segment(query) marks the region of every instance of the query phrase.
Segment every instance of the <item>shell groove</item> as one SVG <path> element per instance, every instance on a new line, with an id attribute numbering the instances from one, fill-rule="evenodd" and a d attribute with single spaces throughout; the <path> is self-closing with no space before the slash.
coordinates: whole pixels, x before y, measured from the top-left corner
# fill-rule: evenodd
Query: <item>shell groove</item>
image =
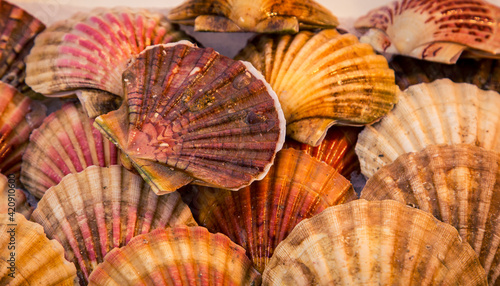
<path id="1" fill-rule="evenodd" d="M 40 127 L 33 131 L 30 137 L 30 141 L 23 156 L 23 160 L 21 168 L 21 181 L 29 192 L 40 199 L 47 189 L 59 183 L 65 175 L 79 172 L 91 165 L 108 166 L 118 164 L 118 158 L 119 154 L 116 146 L 104 137 L 92 126 L 93 120 L 87 117 L 80 104 L 67 103 L 59 110 L 46 117 Z"/>
<path id="2" fill-rule="evenodd" d="M 190 182 L 230 189 L 237 189 L 265 176 L 273 161 L 275 154 L 283 145 L 285 134 L 284 118 L 277 97 L 257 72 L 250 66 L 220 55 L 211 48 L 203 49 L 194 47 L 191 43 L 185 41 L 170 45 L 158 45 L 147 49 L 135 58 L 123 75 L 126 92 L 126 99 L 120 109 L 96 118 L 95 126 L 119 146 L 140 174 L 158 194 L 171 192 Z"/>
<path id="3" fill-rule="evenodd" d="M 57 240 L 64 246 L 67 259 L 76 263 L 80 280 L 87 281 L 89 275 L 103 259 L 108 252 L 115 248 L 126 245 L 135 236 L 152 231 L 153 229 L 170 227 L 183 224 L 191 226 L 197 226 L 187 205 L 183 203 L 178 192 L 158 197 L 144 181 L 137 175 L 132 174 L 121 166 L 100 167 L 96 166 L 90 166 L 82 172 L 68 175 L 56 186 L 50 188 L 40 201 L 32 216 L 32 220 L 42 224 L 48 236 Z"/>
<path id="4" fill-rule="evenodd" d="M 335 124 L 342 125 L 358 125 L 371 124 L 390 111 L 397 100 L 397 87 L 394 82 L 394 73 L 388 66 L 387 60 L 382 56 L 377 55 L 369 45 L 360 43 L 354 35 L 348 34 L 341 35 L 335 30 L 325 30 L 316 34 L 309 32 L 302 32 L 294 36 L 288 35 L 275 36 L 261 35 L 251 40 L 235 58 L 250 62 L 261 71 L 278 96 L 284 112 L 287 123 L 287 135 L 300 142 L 317 146 L 325 136 L 329 127 Z"/>
<path id="5" fill-rule="evenodd" d="M 260 274 L 252 268 L 252 263 L 245 255 L 245 251 L 222 234 L 212 234 L 202 227 L 179 227 L 167 229 L 159 229 L 147 234 L 141 235 L 131 240 L 128 245 L 110 252 L 91 275 L 89 285 L 238 285 L 260 285 Z"/>
<path id="6" fill-rule="evenodd" d="M 486 276 L 475 253 L 467 242 L 462 241 L 455 228 L 436 219 L 432 215 L 391 200 L 368 202 L 364 200 L 357 200 L 349 203 L 328 208 L 320 214 L 301 222 L 277 248 L 263 275 L 263 285 L 487 285 Z"/>
<path id="7" fill-rule="evenodd" d="M 454 83 L 447 79 L 441 79 L 428 84 L 426 83 L 411 86 L 401 94 L 399 102 L 394 109 L 378 123 L 367 127 L 360 133 L 356 147 L 356 153 L 360 161 L 361 171 L 365 176 L 370 177 L 383 166 L 393 161 L 399 156 L 405 153 L 419 151 L 429 145 L 438 144 L 456 144 L 465 143 L 483 147 L 486 149 L 500 151 L 499 137 L 500 125 L 500 94 L 493 91 L 484 91 L 473 85 L 464 83 Z"/>

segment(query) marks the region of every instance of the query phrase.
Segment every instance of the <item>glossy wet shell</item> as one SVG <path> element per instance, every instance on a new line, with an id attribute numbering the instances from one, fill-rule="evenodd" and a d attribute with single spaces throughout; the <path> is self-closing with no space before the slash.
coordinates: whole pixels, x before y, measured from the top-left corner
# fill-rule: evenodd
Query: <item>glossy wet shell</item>
<path id="1" fill-rule="evenodd" d="M 179 6 L 171 10 L 169 15 L 169 19 L 177 23 L 194 26 L 195 31 L 226 32 L 246 32 L 269 33 L 296 33 L 303 29 L 334 28 L 338 25 L 337 19 L 332 13 L 322 6 L 312 0 L 305 0 L 301 1 L 295 0 L 238 0 L 234 1 L 224 0 L 208 1 L 210 0 L 188 0 Z"/>
<path id="2" fill-rule="evenodd" d="M 21 214 L 29 219 L 34 209 L 27 201 L 25 195 L 21 189 L 19 189 L 19 185 L 18 176 L 14 174 L 10 174 L 6 176 L 0 173 L 0 213 L 5 214 L 11 212 L 16 212 Z"/>
<path id="3" fill-rule="evenodd" d="M 277 248 L 263 275 L 263 285 L 487 285 L 486 276 L 475 253 L 467 242 L 462 241 L 455 228 L 439 221 L 427 213 L 390 200 L 369 202 L 362 200 L 357 200 L 347 204 L 331 207 L 319 214 L 298 224 L 290 234 Z"/>
<path id="4" fill-rule="evenodd" d="M 105 255 L 114 248 L 126 245 L 133 237 L 156 229 L 182 225 L 196 226 L 190 210 L 182 201 L 180 195 L 176 193 L 158 197 L 144 181 L 137 175 L 132 174 L 121 166 L 111 166 L 107 168 L 92 166 L 79 173 L 67 175 L 57 186 L 50 188 L 39 203 L 31 218 L 44 227 L 48 237 L 58 240 L 64 247 L 68 260 L 73 261 L 77 266 L 79 278 L 85 282 L 94 268 L 102 262 Z"/>
<path id="5" fill-rule="evenodd" d="M 430 213 L 440 220 L 453 225 L 459 232 L 462 238 L 469 243 L 479 256 L 480 261 L 488 275 L 489 285 L 496 285 L 500 272 L 500 244 L 496 239 L 500 234 L 496 221 L 500 218 L 500 157 L 498 153 L 474 146 L 465 144 L 457 145 L 432 145 L 419 152 L 404 154 L 391 164 L 385 166 L 376 173 L 367 183 L 362 192 L 362 198 L 369 200 L 378 200 L 391 199 L 413 206 Z"/>
<path id="6" fill-rule="evenodd" d="M 134 238 L 127 246 L 111 251 L 91 275 L 89 285 L 239 285 L 260 285 L 260 274 L 252 267 L 252 263 L 245 255 L 244 249 L 234 243 L 228 238 L 222 234 L 210 234 L 206 228 L 198 227 L 177 227 L 173 228 L 157 230 Z"/>
<path id="7" fill-rule="evenodd" d="M 367 127 L 360 133 L 356 147 L 356 153 L 360 161 L 362 173 L 369 178 L 383 166 L 393 161 L 401 155 L 410 152 L 420 151 L 429 145 L 438 144 L 456 144 L 465 143 L 483 147 L 487 149 L 500 151 L 499 131 L 500 123 L 500 94 L 493 91 L 484 91 L 473 85 L 464 83 L 454 83 L 447 79 L 441 79 L 428 84 L 426 83 L 412 86 L 400 95 L 400 101 L 392 111 L 378 123 Z"/>
<path id="8" fill-rule="evenodd" d="M 283 114 L 276 96 L 259 73 L 249 65 L 220 55 L 211 48 L 197 48 L 185 41 L 177 44 L 155 46 L 147 49 L 133 60 L 123 75 L 126 94 L 126 99 L 120 109 L 96 118 L 95 126 L 121 148 L 136 169 L 158 194 L 171 192 L 190 182 L 229 189 L 238 189 L 264 177 L 271 165 L 277 151 L 281 149 L 285 135 L 285 126 Z"/>
<path id="9" fill-rule="evenodd" d="M 64 258 L 64 249 L 57 241 L 48 239 L 45 234 L 42 227 L 39 224 L 27 221 L 25 217 L 19 214 L 8 215 L 0 212 L 0 266 L 2 270 L 0 273 L 0 284 L 13 286 L 22 285 L 67 285 L 72 286 L 78 284 L 75 266 Z M 10 263 L 11 253 L 14 253 L 15 267 L 14 278 L 8 274 L 12 273 Z M 13 245 L 11 236 L 15 238 Z"/>
<path id="10" fill-rule="evenodd" d="M 397 101 L 397 87 L 394 80 L 394 73 L 388 66 L 387 59 L 376 54 L 368 44 L 361 44 L 355 36 L 350 34 L 341 35 L 335 30 L 325 30 L 316 34 L 309 32 L 302 32 L 296 35 L 269 36 L 263 35 L 253 38 L 235 59 L 250 61 L 263 74 L 279 97 L 287 123 L 287 135 L 300 142 L 315 146 L 319 145 L 331 125 L 358 125 L 371 124 L 387 113 Z"/>
<path id="11" fill-rule="evenodd" d="M 360 39 L 361 42 L 370 43 L 377 51 L 404 55 L 426 60 L 447 63 L 455 63 L 463 51 L 468 51 L 479 57 L 500 57 L 500 8 L 486 1 L 480 0 L 461 1 L 455 0 L 431 1 L 423 0 L 395 1 L 385 6 L 373 10 L 356 21 L 354 25 L 356 28 L 366 32 Z"/>
<path id="12" fill-rule="evenodd" d="M 108 166 L 118 164 L 118 151 L 115 145 L 104 137 L 92 125 L 94 120 L 87 117 L 80 104 L 66 103 L 60 110 L 56 111 L 45 118 L 42 125 L 31 134 L 29 144 L 24 155 L 21 170 L 21 181 L 29 192 L 40 199 L 47 189 L 59 183 L 65 175 L 79 172 L 91 165 Z"/>

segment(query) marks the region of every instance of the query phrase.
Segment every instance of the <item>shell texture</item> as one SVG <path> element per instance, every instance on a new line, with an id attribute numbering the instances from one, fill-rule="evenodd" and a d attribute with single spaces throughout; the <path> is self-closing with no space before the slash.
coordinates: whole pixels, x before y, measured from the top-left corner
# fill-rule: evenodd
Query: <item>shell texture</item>
<path id="1" fill-rule="evenodd" d="M 90 166 L 82 172 L 68 175 L 56 186 L 50 188 L 39 203 L 32 216 L 32 220 L 41 224 L 44 228 L 48 236 L 59 241 L 65 249 L 67 259 L 74 262 L 77 266 L 78 274 L 81 281 L 87 281 L 89 275 L 112 249 L 126 245 L 132 238 L 140 234 L 147 233 L 155 229 L 182 225 L 197 226 L 188 206 L 183 203 L 179 194 L 174 193 L 159 197 L 151 189 L 138 175 L 133 174 L 120 166 L 101 167 L 95 166 Z"/>
<path id="2" fill-rule="evenodd" d="M 452 0 L 435 1 L 431 0 L 399 0 L 371 11 L 366 15 L 358 19 L 355 24 L 356 28 L 367 32 L 360 38 L 361 42 L 370 43 L 377 51 L 395 54 L 399 54 L 426 60 L 447 63 L 455 63 L 464 50 L 480 57 L 500 57 L 500 8 L 483 0 L 470 0 L 466 1 Z"/>
<path id="3" fill-rule="evenodd" d="M 0 171 L 5 174 L 17 173 L 20 169 L 21 163 L 21 158 L 27 146 L 30 133 L 42 123 L 46 113 L 46 107 L 42 104 L 29 98 L 16 90 L 13 86 L 0 81 Z"/>
<path id="4" fill-rule="evenodd" d="M 303 151 L 289 148 L 279 152 L 271 169 L 268 174 L 263 180 L 254 182 L 250 186 L 235 192 L 205 187 L 200 187 L 191 207 L 196 218 L 200 225 L 207 227 L 213 233 L 221 232 L 246 249 L 249 257 L 253 262 L 257 270 L 263 272 L 276 247 L 292 230 L 300 221 L 319 213 L 329 206 L 341 204 L 358 198 L 348 180 L 342 176 L 330 166 L 310 156 Z"/>
<path id="5" fill-rule="evenodd" d="M 23 215 L 15 213 L 12 214 L 0 213 L 0 284 L 12 286 L 23 285 L 56 285 L 60 286 L 65 285 L 75 286 L 78 282 L 74 264 L 67 261 L 64 257 L 64 249 L 57 241 L 48 239 L 45 234 L 42 227 L 38 224 L 33 222 L 27 221 Z"/>
<path id="6" fill-rule="evenodd" d="M 475 253 L 467 242 L 463 241 L 453 227 L 439 221 L 427 213 L 390 200 L 369 202 L 362 200 L 357 200 L 347 204 L 331 207 L 319 214 L 298 224 L 290 234 L 277 248 L 263 275 L 263 285 L 487 285 L 486 276 Z"/>
<path id="7" fill-rule="evenodd" d="M 360 162 L 362 172 L 365 176 L 370 177 L 383 166 L 391 162 L 404 153 L 420 151 L 429 145 L 440 144 L 456 144 L 465 143 L 480 146 L 486 149 L 500 151 L 499 137 L 500 125 L 500 94 L 494 91 L 484 91 L 471 84 L 461 83 L 454 83 L 447 79 L 441 79 L 433 82 L 415 85 L 410 87 L 401 94 L 399 103 L 391 112 L 378 123 L 367 127 L 360 133 L 355 150 Z"/>
<path id="8" fill-rule="evenodd" d="M 153 285 L 158 286 L 169 285 L 260 285 L 260 274 L 252 267 L 252 263 L 245 255 L 245 250 L 233 242 L 227 237 L 222 234 L 211 234 L 206 228 L 178 226 L 170 229 L 159 229 L 147 234 L 141 235 L 131 240 L 128 245 L 110 252 L 91 275 L 89 285 Z"/>
<path id="9" fill-rule="evenodd" d="M 227 0 L 218 0 L 214 1 L 206 0 L 187 0 L 182 4 L 170 11 L 169 18 L 173 22 L 194 26 L 195 31 L 226 32 L 245 32 L 268 33 L 296 33 L 303 29 L 334 28 L 338 25 L 337 18 L 327 9 L 312 0 L 237 0 L 233 1 Z"/>
<path id="10" fill-rule="evenodd" d="M 498 278 L 500 274 L 500 243 L 497 238 L 500 234 L 500 230 L 497 222 L 500 218 L 500 155 L 496 152 L 466 144 L 456 145 L 432 145 L 419 152 L 401 155 L 396 161 L 380 169 L 367 183 L 362 192 L 362 198 L 369 200 L 380 200 L 391 199 L 420 209 L 433 214 L 437 219 L 450 224 L 458 230 L 463 240 L 468 242 L 478 255 L 481 263 L 488 275 L 489 285 L 496 285 L 500 282 Z"/>
<path id="11" fill-rule="evenodd" d="M 319 145 L 331 125 L 358 125 L 371 124 L 387 113 L 397 101 L 397 88 L 394 78 L 394 73 L 388 66 L 387 60 L 382 56 L 377 55 L 368 44 L 361 44 L 355 36 L 350 34 L 341 35 L 335 30 L 325 30 L 316 34 L 305 31 L 293 36 L 289 35 L 274 36 L 260 35 L 249 42 L 236 58 L 251 62 L 265 77 L 279 97 L 287 123 L 287 135 L 300 142 L 315 146 Z"/>
<path id="12" fill-rule="evenodd" d="M 29 219 L 34 209 L 31 205 L 27 202 L 26 197 L 22 190 L 18 188 L 18 177 L 14 174 L 10 174 L 7 176 L 0 174 L 0 214 L 6 214 L 10 212 L 16 212 L 24 216 Z"/>
<path id="13" fill-rule="evenodd" d="M 136 11 L 125 8 L 119 8 L 109 9 L 99 8 L 87 13 L 78 13 L 69 19 L 55 23 L 36 38 L 34 46 L 27 60 L 27 75 L 26 82 L 36 91 L 48 96 L 59 96 L 71 94 L 78 89 L 77 94 L 91 117 L 119 108 L 123 91 L 121 77 L 129 59 L 150 45 L 173 42 L 189 38 L 177 26 L 169 23 L 164 16 L 144 10 Z M 96 100 L 94 96 L 98 96 L 100 100 Z"/>
<path id="14" fill-rule="evenodd" d="M 88 166 L 95 165 L 104 167 L 118 164 L 119 153 L 115 145 L 105 138 L 92 125 L 94 120 L 87 117 L 80 104 L 67 103 L 59 110 L 54 112 L 44 119 L 42 125 L 31 134 L 29 144 L 24 155 L 21 170 L 21 181 L 29 192 L 40 199 L 47 189 L 59 183 L 64 176 L 68 174 L 80 172 Z"/>
<path id="15" fill-rule="evenodd" d="M 184 41 L 176 44 L 158 45 L 147 49 L 135 58 L 123 75 L 126 94 L 126 99 L 120 109 L 96 118 L 95 126 L 122 149 L 131 163 L 157 194 L 172 192 L 189 182 L 229 189 L 238 189 L 265 176 L 273 161 L 276 153 L 282 147 L 285 136 L 285 122 L 277 97 L 262 77 L 251 65 L 222 56 L 210 48 L 205 49 L 194 47 L 191 43 Z"/>

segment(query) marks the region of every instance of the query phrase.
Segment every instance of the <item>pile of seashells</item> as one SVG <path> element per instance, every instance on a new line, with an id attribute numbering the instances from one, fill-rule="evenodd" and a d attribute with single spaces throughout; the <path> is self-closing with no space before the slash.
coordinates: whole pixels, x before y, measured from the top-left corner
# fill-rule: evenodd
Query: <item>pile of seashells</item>
<path id="1" fill-rule="evenodd" d="M 312 0 L 225 1 L 189 0 L 164 15 L 149 11 L 123 8 L 99 9 L 76 15 L 47 27 L 17 6 L 0 0 L 0 192 L 0 285 L 407 285 L 500 285 L 500 26 L 500 8 L 481 0 L 401 0 L 376 9 L 356 21 L 355 27 L 362 37 L 337 30 L 338 21 L 332 13 Z M 203 47 L 180 29 L 180 25 L 194 25 L 195 31 L 257 33 L 233 60 L 208 47 Z M 359 195 L 350 184 L 351 176 L 369 179 Z"/>

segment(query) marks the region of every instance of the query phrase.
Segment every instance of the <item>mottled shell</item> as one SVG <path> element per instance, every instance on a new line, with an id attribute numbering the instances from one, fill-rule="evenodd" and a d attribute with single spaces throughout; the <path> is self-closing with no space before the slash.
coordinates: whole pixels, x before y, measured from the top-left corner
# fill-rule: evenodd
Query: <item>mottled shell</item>
<path id="1" fill-rule="evenodd" d="M 154 229 L 182 225 L 197 226 L 187 205 L 183 203 L 179 194 L 175 193 L 159 197 L 151 189 L 139 176 L 131 173 L 120 166 L 101 167 L 95 166 L 90 166 L 82 172 L 68 175 L 56 186 L 50 188 L 40 201 L 31 219 L 43 226 L 48 237 L 58 240 L 65 249 L 67 259 L 74 262 L 77 266 L 79 278 L 83 281 L 87 281 L 89 275 L 103 259 L 108 252 L 115 248 L 126 245 L 135 236 L 152 231 Z"/>
<path id="2" fill-rule="evenodd" d="M 110 252 L 105 258 L 104 262 L 97 267 L 90 277 L 90 285 L 156 285 L 260 285 L 260 274 L 252 267 L 252 263 L 245 255 L 245 250 L 233 242 L 227 237 L 222 234 L 210 234 L 207 229 L 202 227 L 190 227 L 180 226 L 167 229 L 159 229 L 147 234 L 141 235 L 131 240 L 128 245 Z"/>
<path id="3" fill-rule="evenodd" d="M 367 44 L 361 44 L 355 36 L 350 34 L 341 35 L 335 30 L 325 30 L 316 34 L 309 32 L 302 32 L 294 36 L 287 35 L 273 36 L 262 35 L 252 39 L 236 58 L 250 62 L 261 71 L 278 96 L 284 112 L 287 123 L 287 135 L 300 142 L 317 146 L 325 136 L 329 127 L 335 124 L 344 125 L 358 125 L 371 124 L 390 111 L 397 100 L 397 88 L 394 78 L 394 73 L 388 66 L 387 60 L 383 57 L 375 54 L 372 48 Z"/>
<path id="4" fill-rule="evenodd" d="M 227 0 L 187 0 L 184 3 L 170 11 L 169 18 L 173 22 L 194 26 L 195 31 L 226 32 L 245 32 L 268 33 L 296 33 L 303 29 L 334 28 L 338 25 L 337 18 L 327 9 L 312 0 L 237 0 L 233 1 Z"/>
<path id="5" fill-rule="evenodd" d="M 238 189 L 264 177 L 272 164 L 275 154 L 283 145 L 285 134 L 285 121 L 276 95 L 257 71 L 251 65 L 222 56 L 210 48 L 205 49 L 194 47 L 191 43 L 184 41 L 177 44 L 159 45 L 148 48 L 133 60 L 123 75 L 126 94 L 126 99 L 120 109 L 96 118 L 95 126 L 122 149 L 132 164 L 158 195 L 171 192 L 190 182 L 198 184 L 230 189 Z"/>
<path id="6" fill-rule="evenodd" d="M 452 0 L 433 1 L 429 0 L 399 0 L 371 11 L 366 15 L 358 19 L 355 23 L 356 28 L 367 32 L 360 38 L 361 42 L 370 43 L 377 51 L 396 54 L 400 54 L 426 60 L 447 63 L 455 63 L 463 51 L 470 51 L 474 56 L 493 57 L 500 58 L 500 8 L 484 0 L 470 0 L 466 1 Z"/>
<path id="7" fill-rule="evenodd" d="M 123 92 L 121 77 L 129 59 L 150 45 L 173 42 L 188 38 L 178 27 L 169 23 L 164 16 L 144 10 L 140 11 L 134 11 L 127 8 L 117 8 L 111 9 L 99 8 L 87 13 L 79 13 L 66 20 L 58 22 L 48 28 L 36 38 L 34 46 L 27 60 L 27 75 L 26 82 L 36 91 L 48 96 L 59 96 L 71 94 L 80 89 L 78 95 L 88 113 L 92 117 L 117 109 L 120 105 Z M 100 100 L 94 100 L 96 94 Z"/>
<path id="8" fill-rule="evenodd" d="M 362 173 L 369 178 L 384 165 L 393 161 L 402 154 L 421 150 L 428 145 L 439 144 L 456 144 L 465 143 L 480 146 L 486 149 L 500 151 L 500 127 L 500 94 L 493 91 L 484 91 L 471 84 L 461 83 L 454 83 L 447 79 L 441 79 L 429 84 L 425 83 L 412 86 L 400 95 L 400 101 L 392 111 L 378 123 L 371 126 L 366 126 L 359 136 L 357 144 L 355 149 L 360 161 Z"/>
<path id="9" fill-rule="evenodd" d="M 14 87 L 0 81 L 0 171 L 5 174 L 17 173 L 20 169 L 22 156 L 27 146 L 30 133 L 41 124 L 46 115 L 46 107 L 42 104 L 32 100 L 19 92 Z"/>
<path id="10" fill-rule="evenodd" d="M 16 212 L 24 216 L 29 219 L 34 209 L 27 201 L 24 192 L 20 188 L 17 174 L 10 174 L 6 176 L 0 173 L 0 213 L 5 214 L 11 212 Z"/>
<path id="11" fill-rule="evenodd" d="M 7 285 L 11 286 L 24 285 L 55 285 L 59 286 L 66 285 L 70 286 L 77 285 L 78 281 L 74 264 L 67 261 L 64 257 L 64 249 L 57 241 L 48 239 L 45 234 L 42 227 L 39 224 L 27 221 L 25 217 L 17 213 L 9 214 L 0 213 L 0 285 Z M 12 260 L 16 261 L 11 264 Z"/>
<path id="12" fill-rule="evenodd" d="M 401 155 L 397 160 L 379 170 L 367 183 L 362 192 L 362 198 L 369 200 L 393 199 L 431 213 L 438 219 L 454 226 L 459 232 L 462 238 L 469 243 L 478 255 L 481 263 L 488 275 L 489 285 L 496 285 L 500 272 L 500 251 L 498 239 L 500 232 L 496 223 L 500 218 L 500 157 L 497 152 L 466 144 L 457 145 L 432 145 L 419 152 Z"/>
<path id="13" fill-rule="evenodd" d="M 93 120 L 87 117 L 80 104 L 67 103 L 59 110 L 54 112 L 44 119 L 43 124 L 31 134 L 29 144 L 24 155 L 21 170 L 21 181 L 29 192 L 40 199 L 47 189 L 59 183 L 65 175 L 79 172 L 91 165 L 108 166 L 118 164 L 118 151 L 115 145 L 100 134 L 93 126 Z"/>
<path id="14" fill-rule="evenodd" d="M 348 180 L 342 176 L 330 166 L 310 156 L 302 151 L 291 149 L 284 149 L 278 153 L 273 166 L 266 177 L 236 192 L 201 187 L 192 204 L 193 213 L 199 224 L 206 227 L 213 233 L 221 232 L 246 249 L 249 257 L 253 262 L 257 270 L 263 272 L 276 247 L 300 221 L 319 213 L 329 206 L 340 204 L 354 200 L 357 196 Z"/>
<path id="15" fill-rule="evenodd" d="M 439 221 L 427 213 L 390 200 L 369 202 L 362 200 L 357 200 L 347 204 L 331 207 L 319 214 L 298 224 L 290 234 L 277 248 L 263 275 L 263 285 L 448 285 L 487 285 L 486 276 L 475 253 L 467 242 L 463 241 L 453 227 Z"/>

